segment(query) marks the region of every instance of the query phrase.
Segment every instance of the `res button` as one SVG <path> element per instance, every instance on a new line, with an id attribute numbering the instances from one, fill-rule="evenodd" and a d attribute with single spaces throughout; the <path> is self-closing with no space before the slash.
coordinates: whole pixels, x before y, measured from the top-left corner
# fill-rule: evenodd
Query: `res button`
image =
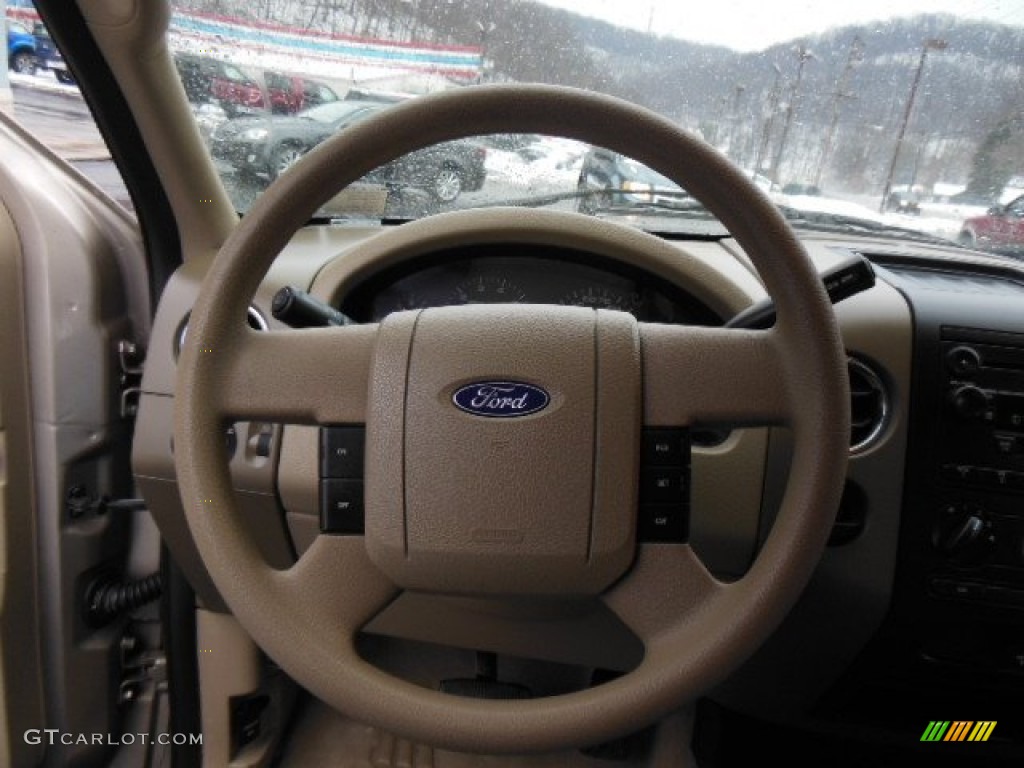
<path id="1" fill-rule="evenodd" d="M 641 455 L 643 465 L 650 467 L 666 466 L 675 467 L 686 466 L 689 462 L 689 440 L 687 430 L 670 428 L 648 428 L 643 430 Z"/>

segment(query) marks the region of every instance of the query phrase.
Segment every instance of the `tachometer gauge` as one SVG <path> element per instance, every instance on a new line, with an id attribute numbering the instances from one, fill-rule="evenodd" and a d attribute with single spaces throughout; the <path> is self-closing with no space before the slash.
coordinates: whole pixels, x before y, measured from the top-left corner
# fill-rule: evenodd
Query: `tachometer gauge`
<path id="1" fill-rule="evenodd" d="M 597 309 L 607 309 L 623 311 L 635 314 L 640 304 L 640 298 L 635 292 L 621 292 L 605 286 L 588 286 L 574 290 L 562 298 L 560 304 L 589 307 Z"/>
<path id="2" fill-rule="evenodd" d="M 455 285 L 454 296 L 455 303 L 466 304 L 495 303 L 517 303 L 526 301 L 526 295 L 522 288 L 512 281 L 504 277 L 483 275 L 466 279 Z"/>

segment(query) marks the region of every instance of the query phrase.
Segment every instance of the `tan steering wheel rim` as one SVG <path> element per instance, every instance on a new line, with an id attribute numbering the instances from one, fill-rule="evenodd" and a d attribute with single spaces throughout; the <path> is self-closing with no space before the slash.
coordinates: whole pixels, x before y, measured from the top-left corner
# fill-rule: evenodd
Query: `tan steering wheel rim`
<path id="1" fill-rule="evenodd" d="M 849 403 L 843 350 L 833 312 L 812 264 L 772 203 L 718 153 L 653 113 L 618 100 L 569 89 L 539 86 L 486 86 L 414 100 L 340 133 L 308 154 L 269 188 L 244 218 L 213 263 L 191 315 L 189 336 L 179 361 L 175 425 L 176 466 L 188 522 L 210 575 L 233 613 L 261 647 L 304 687 L 350 716 L 438 746 L 467 751 L 517 753 L 594 743 L 640 728 L 702 694 L 749 656 L 779 623 L 806 584 L 822 552 L 841 493 L 848 451 Z M 369 559 L 361 540 L 320 538 L 294 567 L 281 573 L 270 568 L 245 534 L 223 455 L 222 431 L 226 420 L 256 417 L 286 422 L 325 423 L 354 420 L 369 407 L 359 388 L 370 384 L 379 330 L 377 326 L 254 335 L 239 320 L 274 258 L 326 200 L 376 166 L 424 146 L 465 136 L 514 131 L 562 135 L 621 151 L 679 182 L 714 213 L 751 257 L 778 306 L 778 321 L 771 331 L 750 332 L 639 326 L 644 359 L 644 408 L 648 414 L 664 411 L 662 393 L 681 381 L 693 389 L 695 419 L 707 413 L 791 426 L 795 445 L 792 468 L 778 518 L 755 564 L 744 578 L 732 585 L 717 584 L 687 547 L 640 545 L 631 568 L 602 598 L 645 641 L 646 655 L 637 669 L 610 683 L 573 694 L 520 702 L 459 699 L 388 676 L 357 656 L 354 635 L 397 591 Z"/>

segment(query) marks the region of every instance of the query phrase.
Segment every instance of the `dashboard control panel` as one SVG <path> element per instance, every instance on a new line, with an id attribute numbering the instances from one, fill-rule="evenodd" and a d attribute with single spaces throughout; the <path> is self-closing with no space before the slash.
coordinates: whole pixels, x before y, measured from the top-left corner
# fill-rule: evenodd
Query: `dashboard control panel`
<path id="1" fill-rule="evenodd" d="M 929 591 L 936 597 L 1024 607 L 1024 487 L 1024 335 L 958 327 L 941 328 L 942 380 L 944 396 L 938 420 L 940 436 L 933 469 L 940 488 L 948 489 L 944 501 L 935 512 L 931 541 L 941 565 L 929 580 Z"/>

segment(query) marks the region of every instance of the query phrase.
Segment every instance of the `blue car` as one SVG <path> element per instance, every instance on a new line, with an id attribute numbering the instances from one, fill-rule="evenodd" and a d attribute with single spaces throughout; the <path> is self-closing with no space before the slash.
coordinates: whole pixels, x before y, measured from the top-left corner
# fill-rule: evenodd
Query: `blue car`
<path id="1" fill-rule="evenodd" d="M 57 47 L 45 25 L 41 22 L 35 22 L 32 29 L 36 52 L 36 62 L 38 67 L 52 71 L 59 82 L 67 84 L 74 83 L 74 78 L 70 73 L 62 55 Z"/>
<path id="2" fill-rule="evenodd" d="M 34 74 L 37 64 L 35 38 L 31 32 L 19 23 L 7 21 L 7 30 L 8 61 L 10 70 L 22 74 Z"/>

